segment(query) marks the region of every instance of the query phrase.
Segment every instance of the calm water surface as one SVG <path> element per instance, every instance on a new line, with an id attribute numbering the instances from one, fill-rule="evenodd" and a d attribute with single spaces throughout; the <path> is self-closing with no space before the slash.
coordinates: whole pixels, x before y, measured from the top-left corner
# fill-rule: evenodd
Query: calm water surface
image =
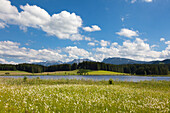
<path id="1" fill-rule="evenodd" d="M 82 76 L 84 75 L 79 75 L 63 76 L 58 76 L 60 75 L 54 76 L 48 75 L 46 76 L 26 76 L 29 78 L 33 78 L 40 77 L 42 79 L 63 79 L 61 78 L 68 79 L 84 79 L 88 80 L 86 79 L 99 80 L 109 80 L 111 78 L 115 80 L 122 81 L 131 81 L 136 82 L 141 81 L 145 81 L 145 80 L 149 81 L 154 79 L 155 80 L 163 80 L 170 81 L 170 77 L 156 77 L 140 76 L 122 76 L 118 75 L 120 76 L 113 75 L 115 76 L 111 75 L 106 75 L 108 76 L 104 75 L 105 76 L 101 75 L 88 75 Z M 0 77 L 13 78 L 22 78 L 25 76 L 0 76 Z"/>

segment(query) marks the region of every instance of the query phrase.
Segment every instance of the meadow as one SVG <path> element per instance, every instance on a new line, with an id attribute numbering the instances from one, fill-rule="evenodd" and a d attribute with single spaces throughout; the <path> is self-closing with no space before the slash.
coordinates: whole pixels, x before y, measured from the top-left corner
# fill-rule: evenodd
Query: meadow
<path id="1" fill-rule="evenodd" d="M 48 72 L 37 73 L 33 73 L 22 71 L 0 71 L 0 76 L 6 76 L 4 75 L 13 76 L 26 75 L 77 75 L 77 70 L 72 70 L 74 71 L 62 71 Z"/>
<path id="2" fill-rule="evenodd" d="M 129 75 L 131 74 L 117 72 L 109 71 L 100 70 L 96 71 L 91 71 L 87 73 L 90 75 Z"/>
<path id="3" fill-rule="evenodd" d="M 142 113 L 147 112 L 159 112 L 170 113 L 170 81 L 153 81 L 155 80 L 149 81 L 133 82 L 111 81 L 114 83 L 110 85 L 108 81 L 103 81 L 83 80 L 85 79 L 79 80 L 74 79 L 70 80 L 65 79 L 55 80 L 43 80 L 38 78 L 30 79 L 26 79 L 0 78 L 0 112 L 2 113 L 6 112 L 25 113 L 56 113 L 54 112 L 61 113 L 71 113 L 75 112 L 79 113 L 96 112 L 111 112 L 109 113 L 118 112 L 138 112 Z"/>
<path id="4" fill-rule="evenodd" d="M 0 71 L 0 74 L 1 76 L 6 75 L 31 75 L 33 74 L 28 72 L 22 71 Z"/>
<path id="5" fill-rule="evenodd" d="M 61 71 L 49 72 L 35 73 L 31 73 L 23 71 L 0 71 L 0 76 L 9 75 L 7 76 L 12 76 L 16 75 L 14 76 L 21 75 L 78 75 L 78 70 L 75 70 L 71 71 Z M 128 75 L 130 74 L 115 72 L 110 71 L 106 71 L 100 70 L 96 71 L 88 70 L 90 71 L 86 74 L 91 75 Z"/>

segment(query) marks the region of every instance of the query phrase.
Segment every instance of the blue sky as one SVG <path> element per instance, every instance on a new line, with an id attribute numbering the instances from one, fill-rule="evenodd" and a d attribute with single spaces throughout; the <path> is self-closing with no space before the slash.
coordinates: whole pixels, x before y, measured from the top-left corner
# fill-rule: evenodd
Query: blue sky
<path id="1" fill-rule="evenodd" d="M 113 57 L 130 58 L 130 59 L 146 61 L 169 59 L 170 57 L 170 12 L 170 0 L 96 0 L 63 0 L 61 1 L 53 0 L 0 0 L 0 63 L 16 63 L 29 62 L 27 63 L 45 61 L 57 61 L 59 60 L 65 62 L 75 59 L 82 58 L 86 58 L 97 61 L 101 61 L 105 58 Z"/>

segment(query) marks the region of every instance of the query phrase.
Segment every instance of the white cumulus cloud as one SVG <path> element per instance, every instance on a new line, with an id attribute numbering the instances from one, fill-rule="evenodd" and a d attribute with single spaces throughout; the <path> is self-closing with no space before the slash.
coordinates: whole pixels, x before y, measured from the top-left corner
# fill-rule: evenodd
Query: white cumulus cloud
<path id="1" fill-rule="evenodd" d="M 153 2 L 153 0 L 131 0 L 131 3 L 135 3 L 137 1 L 147 2 L 148 3 Z"/>
<path id="2" fill-rule="evenodd" d="M 96 25 L 92 25 L 92 27 L 83 27 L 83 30 L 90 32 L 97 31 L 101 31 L 101 28 L 100 27 Z"/>
<path id="3" fill-rule="evenodd" d="M 118 35 L 126 37 L 131 38 L 135 36 L 139 36 L 138 31 L 134 31 L 126 28 L 123 28 L 119 31 L 121 32 L 116 32 L 117 35 L 118 33 Z"/>
<path id="4" fill-rule="evenodd" d="M 103 40 L 101 40 L 100 43 L 101 46 L 104 47 L 110 45 L 110 42 Z"/>
<path id="5" fill-rule="evenodd" d="M 78 40 L 76 41 L 83 40 L 83 38 L 84 36 L 80 34 L 73 34 L 70 36 L 70 40 L 74 41 Z"/>
<path id="6" fill-rule="evenodd" d="M 123 42 L 123 45 L 120 45 L 117 43 L 116 42 L 112 43 L 110 47 L 105 47 L 97 48 L 95 49 L 96 53 L 96 55 L 94 55 L 95 59 L 100 60 L 100 62 L 103 58 L 114 57 L 119 57 L 128 58 L 136 60 L 145 60 L 143 61 L 157 60 L 165 58 L 169 58 L 166 56 L 168 56 L 167 51 L 163 52 L 166 54 L 161 56 L 162 52 L 152 50 L 151 46 L 148 44 L 144 42 L 145 41 L 139 38 L 136 38 L 135 40 L 131 42 L 132 41 L 127 40 Z"/>
<path id="7" fill-rule="evenodd" d="M 22 62 L 29 62 L 50 61 L 57 61 L 59 60 L 65 62 L 75 59 L 87 58 L 93 60 L 97 61 L 101 61 L 105 58 L 112 57 L 119 57 L 128 58 L 136 60 L 141 60 L 146 61 L 157 60 L 170 59 L 170 41 L 166 41 L 165 43 L 167 46 L 164 50 L 160 51 L 156 51 L 152 48 L 156 45 L 150 45 L 143 40 L 144 39 L 137 38 L 136 39 L 132 41 L 128 40 L 125 41 L 121 44 L 116 43 L 118 42 L 114 42 L 109 45 L 105 45 L 101 47 L 93 48 L 93 50 L 88 51 L 82 48 L 78 48 L 77 46 L 70 46 L 63 48 L 55 50 L 51 49 L 37 49 L 39 50 L 22 47 L 21 47 L 20 43 L 9 41 L 0 41 L 0 63 L 11 63 L 15 64 L 13 61 L 17 60 L 17 61 Z M 8 61 L 7 59 L 12 59 L 14 60 L 12 61 Z M 87 44 L 90 45 L 94 45 L 92 41 L 91 44 Z"/>
<path id="8" fill-rule="evenodd" d="M 5 60 L 5 59 L 0 58 L 0 64 L 17 64 L 17 63 L 13 61 L 9 61 L 11 62 Z"/>
<path id="9" fill-rule="evenodd" d="M 143 0 L 146 2 L 152 2 L 154 0 Z"/>
<path id="10" fill-rule="evenodd" d="M 165 48 L 166 49 L 162 51 L 161 56 L 162 58 L 166 59 L 170 59 L 170 41 L 166 41 L 165 44 L 168 46 Z"/>
<path id="11" fill-rule="evenodd" d="M 7 26 L 5 23 L 1 22 L 0 23 L 0 28 L 2 28 L 2 29 L 6 27 L 4 26 Z"/>
<path id="12" fill-rule="evenodd" d="M 170 45 L 170 41 L 166 41 L 165 44 Z"/>
<path id="13" fill-rule="evenodd" d="M 95 43 L 93 42 L 89 42 L 88 45 L 93 46 L 95 46 Z"/>
<path id="14" fill-rule="evenodd" d="M 48 13 L 48 12 L 41 8 L 35 5 L 31 5 L 27 4 L 25 6 L 21 5 L 20 7 L 22 10 L 20 13 L 17 8 L 14 6 L 12 6 L 10 1 L 6 0 L 0 0 L 0 21 L 7 24 L 18 25 L 22 28 L 26 29 L 26 27 L 30 27 L 37 28 L 41 29 L 48 34 L 51 35 L 55 36 L 61 39 L 81 40 L 84 39 L 76 36 L 79 35 L 79 29 L 82 25 L 82 21 L 81 17 L 75 14 L 76 13 L 71 13 L 67 11 L 62 11 L 62 12 L 57 14 L 53 14 L 51 17 Z M 4 24 L 1 23 L 0 27 L 3 28 L 4 28 Z M 97 26 L 94 26 L 94 30 L 96 27 Z"/>
<path id="15" fill-rule="evenodd" d="M 92 39 L 89 37 L 85 37 L 86 42 L 87 41 L 91 41 Z"/>
<path id="16" fill-rule="evenodd" d="M 131 0 L 131 3 L 135 3 L 137 1 L 135 0 Z"/>
<path id="17" fill-rule="evenodd" d="M 89 57 L 91 53 L 83 49 L 79 48 L 76 46 L 69 46 L 65 48 L 65 52 L 69 54 L 69 58 L 72 59 L 84 58 L 88 58 Z"/>
<path id="18" fill-rule="evenodd" d="M 165 41 L 165 38 L 160 38 L 160 41 Z"/>
<path id="19" fill-rule="evenodd" d="M 65 58 L 66 56 L 67 55 L 63 55 L 59 54 L 59 52 L 55 50 L 45 49 L 41 49 L 37 50 L 23 47 L 20 47 L 20 43 L 9 41 L 1 41 L 0 44 L 0 57 L 7 58 L 11 58 L 23 60 L 28 61 L 31 59 L 34 60 L 40 60 L 44 61 L 49 60 L 61 60 Z"/>

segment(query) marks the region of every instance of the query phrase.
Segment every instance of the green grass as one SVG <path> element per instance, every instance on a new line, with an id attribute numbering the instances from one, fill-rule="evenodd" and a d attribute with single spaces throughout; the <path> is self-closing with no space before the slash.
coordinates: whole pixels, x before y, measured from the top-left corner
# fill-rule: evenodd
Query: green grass
<path id="1" fill-rule="evenodd" d="M 23 79 L 0 78 L 0 112 L 2 113 L 6 112 L 23 113 L 31 113 L 35 112 L 46 113 L 58 112 L 65 113 L 71 113 L 76 112 L 80 113 L 97 112 L 108 112 L 112 113 L 117 112 L 136 112 L 140 113 L 151 112 L 155 113 L 156 112 L 161 112 L 170 113 L 170 103 L 169 105 L 170 97 L 170 82 L 166 81 L 146 81 L 134 83 L 135 82 L 128 82 L 114 81 L 114 85 L 108 85 L 108 81 L 104 81 L 80 80 L 72 79 L 74 80 L 59 79 L 61 80 L 51 80 L 31 79 L 27 79 L 24 83 Z"/>
<path id="2" fill-rule="evenodd" d="M 0 75 L 32 75 L 33 74 L 28 72 L 22 71 L 0 71 Z M 7 73 L 8 73 L 9 74 L 7 74 Z"/>
<path id="3" fill-rule="evenodd" d="M 87 73 L 90 75 L 128 75 L 130 74 L 116 72 L 108 71 L 98 70 L 100 71 L 91 71 Z"/>
<path id="4" fill-rule="evenodd" d="M 0 71 L 0 75 L 2 76 L 7 75 L 11 76 L 9 75 L 16 75 L 14 76 L 23 75 L 77 75 L 77 71 L 79 70 L 75 70 L 71 71 L 63 71 L 49 72 L 35 73 L 31 73 L 23 71 Z M 10 74 L 5 74 L 8 73 Z"/>
<path id="5" fill-rule="evenodd" d="M 30 73 L 22 71 L 0 71 L 0 75 L 78 75 L 77 72 L 79 70 L 74 70 L 72 71 L 63 71 L 49 72 L 35 73 Z M 89 71 L 88 74 L 91 75 L 127 75 L 129 74 L 115 72 L 109 71 L 104 71 L 100 70 L 98 71 Z M 5 74 L 5 73 L 9 73 L 10 74 Z"/>
<path id="6" fill-rule="evenodd" d="M 77 75 L 77 71 L 79 70 L 74 70 L 72 71 L 62 71 L 50 72 L 36 73 L 33 74 L 35 75 Z"/>
<path id="7" fill-rule="evenodd" d="M 31 73 L 23 71 L 0 71 L 0 76 L 6 76 L 4 75 L 12 76 L 27 75 L 79 75 L 77 74 L 78 70 L 74 70 L 72 71 L 63 71 L 49 72 L 35 73 Z M 108 71 L 98 70 L 100 71 L 95 71 L 89 70 L 88 75 L 130 75 L 132 74 L 123 73 Z M 141 76 L 170 76 L 170 72 L 168 75 L 138 75 Z M 8 73 L 10 74 L 5 74 Z"/>

